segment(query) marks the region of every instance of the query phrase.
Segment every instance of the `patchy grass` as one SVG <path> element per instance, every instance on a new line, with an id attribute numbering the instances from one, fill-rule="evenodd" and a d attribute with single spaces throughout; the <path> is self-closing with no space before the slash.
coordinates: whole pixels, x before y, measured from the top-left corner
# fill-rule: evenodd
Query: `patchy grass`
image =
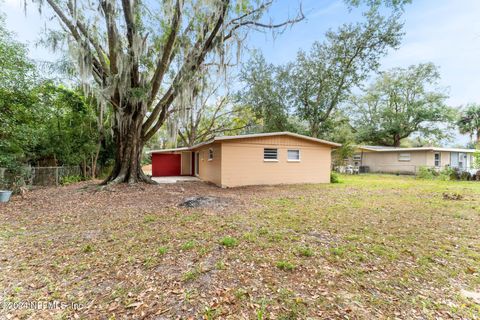
<path id="1" fill-rule="evenodd" d="M 276 263 L 277 268 L 281 269 L 279 270 L 289 271 L 293 271 L 295 269 L 295 265 L 292 263 L 288 261 L 281 260 Z"/>
<path id="2" fill-rule="evenodd" d="M 238 240 L 235 238 L 227 236 L 228 237 L 225 237 L 220 240 L 220 244 L 224 246 L 229 248 L 234 247 L 238 244 Z"/>
<path id="3" fill-rule="evenodd" d="M 6 302 L 34 301 L 76 303 L 75 308 L 7 310 L 5 316 L 15 318 L 78 318 L 82 319 L 179 318 L 234 319 L 239 318 L 260 319 L 350 318 L 457 318 L 474 319 L 479 317 L 480 307 L 461 292 L 480 292 L 480 183 L 415 179 L 411 177 L 379 175 L 340 176 L 340 184 L 249 187 L 230 189 L 220 189 L 203 183 L 191 183 L 157 186 L 119 186 L 100 192 L 91 183 L 85 182 L 57 188 L 40 188 L 0 206 L 0 275 L 1 299 Z M 222 206 L 194 209 L 177 207 L 185 198 L 199 195 L 222 197 Z"/>

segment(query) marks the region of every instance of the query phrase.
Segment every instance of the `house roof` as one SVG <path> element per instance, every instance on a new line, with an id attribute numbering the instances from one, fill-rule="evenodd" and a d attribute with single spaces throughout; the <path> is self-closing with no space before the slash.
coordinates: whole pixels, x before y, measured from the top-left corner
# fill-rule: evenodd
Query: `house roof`
<path id="1" fill-rule="evenodd" d="M 453 152 L 457 152 L 472 153 L 476 151 L 475 149 L 449 148 L 437 147 L 414 147 L 410 148 L 400 147 L 373 146 L 358 146 L 359 149 L 370 151 L 379 152 L 391 152 L 414 151 L 422 151 Z"/>
<path id="2" fill-rule="evenodd" d="M 180 151 L 184 151 L 193 150 L 202 146 L 210 144 L 216 142 L 221 141 L 241 139 L 253 138 L 275 136 L 289 136 L 311 141 L 329 145 L 333 147 L 340 147 L 341 144 L 336 143 L 325 140 L 319 139 L 298 134 L 289 132 L 273 132 L 271 133 L 247 134 L 243 135 L 229 136 L 223 136 L 215 137 L 208 141 L 201 143 L 195 145 L 191 147 L 184 147 L 180 148 L 168 149 L 152 150 L 146 153 L 158 153 Z"/>

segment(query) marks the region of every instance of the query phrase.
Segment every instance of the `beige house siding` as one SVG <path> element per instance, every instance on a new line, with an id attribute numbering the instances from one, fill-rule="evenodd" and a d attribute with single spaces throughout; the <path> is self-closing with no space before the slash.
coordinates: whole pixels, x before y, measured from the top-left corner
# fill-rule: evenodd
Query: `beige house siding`
<path id="1" fill-rule="evenodd" d="M 330 180 L 331 158 L 331 147 L 327 145 L 293 137 L 285 136 L 274 136 L 270 137 L 264 137 L 223 141 L 222 148 L 221 185 L 225 187 L 232 187 L 244 185 L 281 184 L 302 183 L 328 183 Z M 264 148 L 278 148 L 278 161 L 264 161 Z M 287 161 L 287 150 L 296 149 L 300 150 L 300 161 L 296 162 L 291 162 Z"/>
<path id="2" fill-rule="evenodd" d="M 449 152 L 441 152 L 441 167 L 449 166 L 451 162 L 450 161 L 451 153 Z"/>
<path id="3" fill-rule="evenodd" d="M 199 153 L 199 178 L 205 181 L 211 182 L 218 185 L 222 185 L 221 169 L 222 165 L 222 146 L 219 142 L 214 144 L 211 144 L 201 147 L 195 151 Z M 208 156 L 209 149 L 213 149 L 213 153 L 214 155 L 212 160 L 208 160 Z"/>
<path id="4" fill-rule="evenodd" d="M 389 172 L 412 173 L 412 174 L 418 171 L 420 167 L 429 165 L 434 166 L 434 153 L 431 151 L 411 151 L 399 152 L 393 151 L 395 152 L 363 152 L 362 165 L 369 167 L 370 172 L 383 172 L 387 173 Z M 410 153 L 410 161 L 399 161 L 399 157 L 400 153 Z"/>

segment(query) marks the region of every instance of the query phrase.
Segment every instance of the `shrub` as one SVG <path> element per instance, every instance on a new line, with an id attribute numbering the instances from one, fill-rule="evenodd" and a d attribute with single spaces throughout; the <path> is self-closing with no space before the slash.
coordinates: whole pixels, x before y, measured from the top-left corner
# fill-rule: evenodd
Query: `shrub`
<path id="1" fill-rule="evenodd" d="M 338 174 L 335 172 L 331 172 L 330 178 L 330 182 L 333 183 L 339 183 L 340 181 Z"/>
<path id="2" fill-rule="evenodd" d="M 456 179 L 456 174 L 455 170 L 450 167 L 445 167 L 444 169 L 440 171 L 439 175 L 439 179 L 442 180 L 447 181 Z"/>
<path id="3" fill-rule="evenodd" d="M 472 177 L 470 173 L 465 171 L 463 171 L 462 173 L 461 171 L 460 177 L 459 175 L 460 180 L 467 181 L 471 180 Z"/>
<path id="4" fill-rule="evenodd" d="M 473 164 L 474 168 L 479 169 L 480 169 L 480 150 L 478 150 L 474 152 L 473 157 Z"/>
<path id="5" fill-rule="evenodd" d="M 83 180 L 81 176 L 77 175 L 72 175 L 70 176 L 65 176 L 61 177 L 60 182 L 60 184 L 64 185 L 68 185 L 79 182 Z"/>
<path id="6" fill-rule="evenodd" d="M 417 178 L 422 179 L 431 180 L 435 178 L 439 174 L 434 170 L 436 169 L 425 167 L 420 167 L 417 176 Z"/>

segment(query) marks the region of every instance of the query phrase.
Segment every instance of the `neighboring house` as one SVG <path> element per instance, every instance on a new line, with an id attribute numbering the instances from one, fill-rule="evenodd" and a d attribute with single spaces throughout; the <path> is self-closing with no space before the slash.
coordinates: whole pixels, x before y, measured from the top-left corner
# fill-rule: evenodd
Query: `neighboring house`
<path id="1" fill-rule="evenodd" d="M 358 146 L 352 158 L 346 160 L 348 165 L 368 167 L 369 172 L 399 173 L 414 174 L 422 167 L 428 167 L 441 169 L 447 167 L 457 168 L 463 171 L 472 169 L 474 149 L 445 148 L 429 147 L 416 147 L 412 148 L 392 147 L 370 146 Z"/>
<path id="2" fill-rule="evenodd" d="M 199 144 L 189 148 L 181 148 L 150 151 L 152 158 L 152 177 L 167 176 L 194 175 L 205 181 L 211 182 L 222 187 L 232 187 L 248 185 L 282 184 L 301 183 L 330 183 L 331 159 L 331 150 L 342 145 L 335 143 L 288 132 L 279 132 L 277 133 L 270 133 L 217 137 L 207 142 Z"/>

